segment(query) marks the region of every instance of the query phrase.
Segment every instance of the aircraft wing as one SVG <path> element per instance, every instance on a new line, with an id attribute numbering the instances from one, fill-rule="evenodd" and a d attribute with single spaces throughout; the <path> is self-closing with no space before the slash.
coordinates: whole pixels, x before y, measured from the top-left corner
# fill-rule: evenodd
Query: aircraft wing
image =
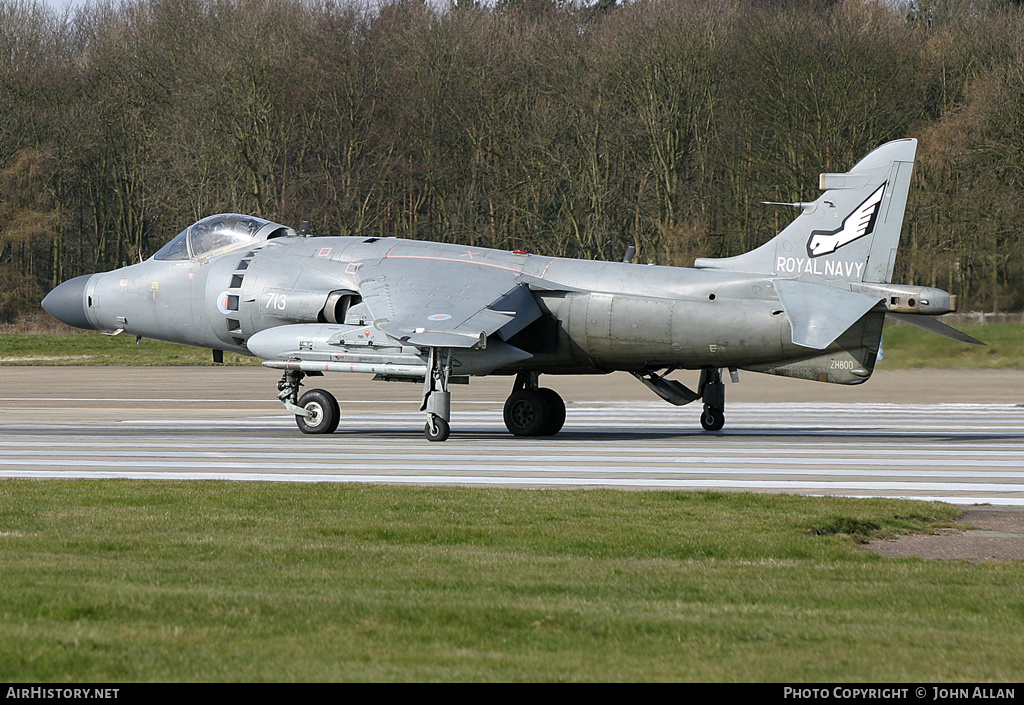
<path id="1" fill-rule="evenodd" d="M 542 315 L 520 269 L 481 262 L 462 261 L 437 257 L 410 257 L 386 257 L 376 262 L 367 262 L 360 267 L 359 292 L 373 319 L 375 327 L 395 339 L 420 347 L 444 347 L 463 348 L 484 347 L 487 336 L 497 332 L 504 341 Z"/>

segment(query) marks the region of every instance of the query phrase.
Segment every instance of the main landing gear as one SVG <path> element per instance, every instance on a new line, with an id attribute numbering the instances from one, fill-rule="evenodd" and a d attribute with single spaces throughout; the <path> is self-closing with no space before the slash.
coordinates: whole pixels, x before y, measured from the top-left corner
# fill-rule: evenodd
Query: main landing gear
<path id="1" fill-rule="evenodd" d="M 550 436 L 558 433 L 564 424 L 566 416 L 566 408 L 563 400 L 554 390 L 538 387 L 538 373 L 518 373 L 512 391 L 505 403 L 503 413 L 504 424 L 511 433 L 518 436 Z"/>
<path id="2" fill-rule="evenodd" d="M 703 401 L 703 409 L 700 419 L 701 426 L 707 431 L 719 431 L 724 427 L 725 421 L 724 407 L 725 403 L 725 386 L 722 380 L 721 370 L 717 368 L 702 368 L 698 392 Z"/>
<path id="3" fill-rule="evenodd" d="M 508 431 L 518 436 L 549 436 L 558 433 L 564 424 L 566 415 L 565 403 L 555 391 L 538 387 L 538 373 L 518 373 L 511 393 L 504 405 L 503 418 Z M 451 350 L 431 348 L 428 364 L 429 372 L 425 381 L 421 411 L 426 411 L 428 416 L 424 431 L 428 441 L 444 441 L 450 436 L 450 405 L 451 397 L 448 387 L 451 371 Z"/>
<path id="4" fill-rule="evenodd" d="M 279 391 L 278 397 L 289 411 L 293 413 L 299 430 L 306 434 L 330 434 L 335 432 L 340 422 L 340 407 L 335 397 L 328 390 L 318 389 L 309 390 L 299 397 L 298 393 L 301 386 L 301 380 L 306 376 L 304 372 L 296 370 L 287 370 L 277 386 Z"/>
<path id="5" fill-rule="evenodd" d="M 564 424 L 566 416 L 566 406 L 556 391 L 538 386 L 538 372 L 528 373 L 519 373 L 516 377 L 511 394 L 505 402 L 503 416 L 507 429 L 516 436 L 549 436 L 558 433 Z M 451 397 L 448 386 L 451 375 L 452 350 L 431 348 L 428 360 L 428 374 L 425 380 L 421 411 L 427 411 L 427 420 L 424 431 L 426 438 L 430 441 L 444 441 L 450 436 L 450 409 Z"/>
<path id="6" fill-rule="evenodd" d="M 513 389 L 504 406 L 503 414 L 505 425 L 512 434 L 519 436 L 531 436 L 554 435 L 563 427 L 566 415 L 565 404 L 559 395 L 551 389 L 538 388 L 538 373 L 518 373 Z M 452 350 L 431 348 L 429 352 L 427 376 L 424 383 L 423 399 L 420 410 L 428 412 L 424 431 L 425 437 L 432 442 L 446 441 L 450 434 L 450 413 L 451 395 L 448 389 L 452 368 Z"/>

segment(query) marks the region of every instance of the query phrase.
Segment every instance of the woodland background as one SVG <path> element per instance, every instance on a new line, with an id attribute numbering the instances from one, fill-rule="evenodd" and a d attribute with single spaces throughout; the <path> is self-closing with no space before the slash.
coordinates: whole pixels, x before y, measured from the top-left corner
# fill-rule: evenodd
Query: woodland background
<path id="1" fill-rule="evenodd" d="M 910 136 L 920 140 L 896 280 L 938 286 L 960 294 L 962 308 L 1011 312 L 1024 309 L 1024 190 L 1024 14 L 1015 2 L 924 0 L 918 2 L 682 0 L 603 1 L 589 7 L 555 0 L 502 0 L 488 4 L 392 0 L 372 5 L 354 0 L 130 0 L 96 3 L 59 15 L 34 0 L 0 0 L 0 322 L 34 310 L 46 289 L 68 278 L 147 257 L 196 219 L 217 212 L 253 213 L 291 226 L 308 219 L 315 235 L 400 236 L 578 257 L 620 260 L 628 244 L 638 246 L 638 261 L 689 266 L 695 256 L 729 256 L 767 241 L 797 214 L 793 209 L 758 205 L 758 201 L 814 200 L 821 171 L 844 171 L 883 141 Z"/>

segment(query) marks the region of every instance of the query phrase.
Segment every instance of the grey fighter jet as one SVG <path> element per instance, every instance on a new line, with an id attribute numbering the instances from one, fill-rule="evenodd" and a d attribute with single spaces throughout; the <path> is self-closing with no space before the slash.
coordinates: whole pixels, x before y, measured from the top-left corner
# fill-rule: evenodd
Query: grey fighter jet
<path id="1" fill-rule="evenodd" d="M 859 384 L 871 377 L 886 315 L 960 341 L 980 343 L 933 318 L 956 309 L 956 296 L 935 288 L 891 284 L 917 142 L 907 138 L 878 147 L 846 173 L 820 175 L 821 196 L 813 202 L 792 204 L 802 211 L 789 226 L 762 247 L 732 258 L 697 259 L 693 269 L 559 258 L 461 245 L 370 237 L 315 237 L 260 218 L 236 214 L 213 215 L 188 227 L 148 260 L 113 271 L 77 277 L 53 289 L 41 303 L 50 314 L 73 326 L 211 348 L 217 360 L 224 350 L 261 357 L 267 367 L 284 371 L 277 395 L 305 434 L 333 433 L 340 420 L 336 397 L 321 388 L 299 393 L 303 377 L 337 371 L 370 373 L 380 380 L 421 382 L 426 438 L 440 442 L 450 435 L 450 386 L 478 375 L 506 375 L 515 378 L 503 412 L 508 431 L 521 436 L 553 435 L 563 427 L 566 409 L 560 396 L 539 384 L 540 374 L 600 374 L 625 370 L 672 405 L 703 402 L 702 427 L 711 432 L 724 428 L 724 369 L 736 382 L 738 369 L 838 384 Z M 667 376 L 676 370 L 701 370 L 695 391 Z"/>

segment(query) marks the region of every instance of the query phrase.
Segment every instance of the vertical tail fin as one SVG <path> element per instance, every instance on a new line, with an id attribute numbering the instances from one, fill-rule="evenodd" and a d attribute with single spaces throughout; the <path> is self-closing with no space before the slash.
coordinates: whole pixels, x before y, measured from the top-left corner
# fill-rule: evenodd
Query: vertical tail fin
<path id="1" fill-rule="evenodd" d="M 876 283 L 887 283 L 891 281 L 904 215 L 917 143 L 916 139 L 904 139 L 886 143 L 871 152 L 845 174 L 821 174 L 820 186 L 825 192 L 812 203 L 799 204 L 804 211 L 775 238 L 759 248 L 738 256 L 720 259 L 706 258 L 697 259 L 694 266 L 699 268 L 775 275 L 786 279 L 812 275 L 826 279 Z"/>

